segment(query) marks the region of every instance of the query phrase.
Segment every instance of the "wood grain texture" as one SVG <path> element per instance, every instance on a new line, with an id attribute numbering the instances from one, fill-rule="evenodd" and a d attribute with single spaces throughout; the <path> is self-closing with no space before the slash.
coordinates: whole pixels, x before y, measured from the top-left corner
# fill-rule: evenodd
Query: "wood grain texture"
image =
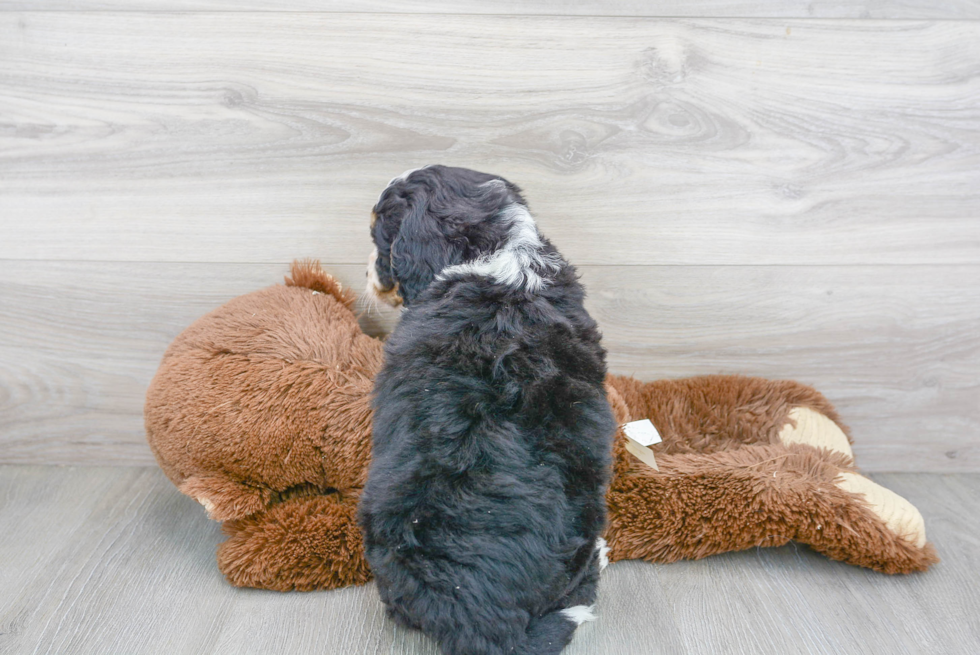
<path id="1" fill-rule="evenodd" d="M 583 277 L 590 289 L 589 309 L 603 329 L 611 370 L 647 379 L 719 373 L 795 379 L 816 387 L 831 399 L 853 431 L 860 465 L 876 470 L 975 470 L 980 461 L 980 341 L 976 328 L 980 303 L 980 270 L 976 267 L 655 267 L 635 274 L 633 269 L 602 268 Z"/>
<path id="2" fill-rule="evenodd" d="M 406 168 L 436 161 L 497 171 L 525 186 L 542 227 L 576 264 L 751 264 L 980 263 L 980 22 L 946 22 L 608 18 L 344 14 L 7 12 L 0 14 L 0 213 L 0 259 L 275 262 L 314 253 L 333 263 L 359 263 L 368 247 L 366 215 L 386 181 Z"/>
<path id="3" fill-rule="evenodd" d="M 450 14 L 576 15 L 603 16 L 785 18 L 961 19 L 980 19 L 980 4 L 975 0 L 862 0 L 854 2 L 841 2 L 837 0 L 782 0 L 766 2 L 755 0 L 700 0 L 693 2 L 682 0 L 496 0 L 489 2 L 477 0 L 280 0 L 274 3 L 257 0 L 0 0 L 0 11 L 238 11 L 282 11 Z"/>
<path id="4" fill-rule="evenodd" d="M 589 294 L 587 306 L 602 328 L 611 371 L 647 379 L 718 373 L 736 373 L 794 379 L 816 386 L 833 401 L 853 429 L 860 466 L 868 470 L 980 470 L 980 335 L 976 330 L 980 293 L 980 266 L 753 267 L 590 267 L 581 268 Z M 153 461 L 143 437 L 142 414 L 143 395 L 168 344 L 195 319 L 233 297 L 281 281 L 288 265 L 43 262 L 0 262 L 0 462 L 33 463 L 145 464 Z M 371 308 L 361 301 L 362 325 L 373 335 L 389 331 L 398 317 L 396 312 Z M 364 266 L 332 265 L 325 267 L 349 287 L 362 287 Z"/>
<path id="5" fill-rule="evenodd" d="M 221 537 L 217 524 L 206 519 L 202 508 L 176 490 L 156 468 L 74 468 L 2 466 L 0 474 L 0 594 L 0 653 L 164 653 L 168 655 L 271 652 L 351 654 L 438 655 L 434 644 L 419 633 L 398 628 L 386 619 L 374 585 L 331 592 L 281 593 L 232 588 L 219 576 L 213 552 Z M 980 640 L 980 528 L 971 518 L 980 510 L 980 475 L 888 474 L 874 477 L 919 506 L 943 561 L 926 574 L 890 577 L 828 560 L 800 546 L 755 550 L 666 565 L 622 561 L 606 569 L 601 580 L 597 622 L 582 626 L 563 655 L 633 655 L 721 653 L 764 655 L 772 653 L 859 654 L 974 653 Z"/>

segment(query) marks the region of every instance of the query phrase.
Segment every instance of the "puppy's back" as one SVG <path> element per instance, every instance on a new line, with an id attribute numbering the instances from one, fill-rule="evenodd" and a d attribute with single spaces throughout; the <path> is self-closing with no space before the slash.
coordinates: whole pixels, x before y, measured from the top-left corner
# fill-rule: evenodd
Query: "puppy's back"
<path id="1" fill-rule="evenodd" d="M 605 367 L 598 331 L 581 304 L 582 292 L 569 266 L 541 294 L 514 293 L 482 279 L 436 282 L 423 300 L 407 313 L 386 344 L 386 364 L 376 382 L 373 462 L 361 504 L 366 550 L 382 597 L 396 620 L 434 635 L 446 653 L 559 653 L 586 612 L 568 609 L 592 604 L 599 570 L 595 545 L 605 525 L 604 492 L 608 479 L 613 422 L 603 390 Z"/>

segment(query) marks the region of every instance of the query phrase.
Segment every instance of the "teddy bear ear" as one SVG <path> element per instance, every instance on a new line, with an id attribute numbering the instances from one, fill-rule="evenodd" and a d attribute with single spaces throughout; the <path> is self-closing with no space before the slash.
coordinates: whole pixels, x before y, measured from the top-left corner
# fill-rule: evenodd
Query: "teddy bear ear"
<path id="1" fill-rule="evenodd" d="M 316 292 L 334 296 L 343 305 L 349 309 L 353 307 L 356 297 L 352 290 L 346 289 L 332 276 L 323 271 L 319 261 L 311 259 L 295 260 L 291 266 L 291 275 L 284 278 L 285 286 L 306 288 Z"/>

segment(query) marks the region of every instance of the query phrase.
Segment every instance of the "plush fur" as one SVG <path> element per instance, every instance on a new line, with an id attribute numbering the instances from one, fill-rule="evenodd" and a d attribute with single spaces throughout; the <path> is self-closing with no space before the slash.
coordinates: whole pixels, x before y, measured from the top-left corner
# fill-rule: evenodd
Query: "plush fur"
<path id="1" fill-rule="evenodd" d="M 235 299 L 197 320 L 170 345 L 146 395 L 145 420 L 148 441 L 161 467 L 177 487 L 208 508 L 229 537 L 218 549 L 217 564 L 232 585 L 280 590 L 334 589 L 371 580 L 355 515 L 370 460 L 372 414 L 369 401 L 374 379 L 382 364 L 383 343 L 362 333 L 350 304 L 351 296 L 314 263 L 296 264 L 286 286 L 276 285 Z M 609 560 L 642 559 L 657 562 L 694 559 L 734 550 L 781 545 L 792 539 L 836 560 L 888 573 L 923 571 L 938 560 L 932 544 L 918 546 L 889 528 L 862 498 L 835 485 L 842 473 L 857 471 L 851 458 L 807 445 L 784 445 L 779 439 L 793 408 L 806 407 L 822 414 L 846 431 L 832 405 L 817 391 L 801 383 L 736 376 L 715 376 L 642 382 L 629 377 L 608 375 L 607 392 L 617 423 L 649 418 L 658 426 L 664 442 L 655 447 L 660 471 L 649 469 L 626 451 L 623 431 L 616 432 L 613 476 L 607 496 Z"/>
<path id="2" fill-rule="evenodd" d="M 925 570 L 938 560 L 932 544 L 919 545 L 890 529 L 859 495 L 847 492 L 837 484 L 842 474 L 858 472 L 852 456 L 806 445 L 782 443 L 779 436 L 794 408 L 807 407 L 831 419 L 850 439 L 850 434 L 830 402 L 814 389 L 794 381 L 735 376 L 711 376 L 643 382 L 628 377 L 610 376 L 606 386 L 618 423 L 649 418 L 657 427 L 664 442 L 656 447 L 659 471 L 651 470 L 626 452 L 624 439 L 616 442 L 614 480 L 608 496 L 610 524 L 607 534 L 611 560 L 640 559 L 662 562 L 701 558 L 726 551 L 783 545 L 791 541 L 803 542 L 830 558 L 892 574 Z"/>
<path id="3" fill-rule="evenodd" d="M 572 268 L 538 232 L 517 188 L 504 180 L 470 170 L 433 166 L 394 180 L 375 207 L 373 231 L 378 253 L 373 259 L 382 294 L 396 289 L 406 310 L 385 345 L 385 362 L 375 383 L 372 462 L 359 509 L 367 557 L 391 617 L 434 636 L 447 655 L 559 654 L 577 625 L 593 615 L 587 608 L 595 601 L 599 567 L 598 541 L 605 528 L 605 494 L 610 475 L 613 419 L 604 391 L 605 359 L 597 326 L 583 307 L 584 292 Z"/>

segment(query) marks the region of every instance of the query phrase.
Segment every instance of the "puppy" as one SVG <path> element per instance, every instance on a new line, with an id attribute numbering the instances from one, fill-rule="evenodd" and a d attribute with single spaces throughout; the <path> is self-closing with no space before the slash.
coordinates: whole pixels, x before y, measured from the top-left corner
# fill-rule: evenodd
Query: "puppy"
<path id="1" fill-rule="evenodd" d="M 583 307 L 584 292 L 573 269 L 538 231 L 518 187 L 499 177 L 461 168 L 430 166 L 393 179 L 374 208 L 371 232 L 376 247 L 368 269 L 369 285 L 379 298 L 404 308 L 400 321 L 385 343 L 385 363 L 375 382 L 372 464 L 358 509 L 368 560 L 390 617 L 433 636 L 447 655 L 558 654 L 568 642 L 578 623 L 591 619 L 600 565 L 604 560 L 605 493 L 610 476 L 614 421 L 604 393 L 605 355 L 597 326 Z"/>

